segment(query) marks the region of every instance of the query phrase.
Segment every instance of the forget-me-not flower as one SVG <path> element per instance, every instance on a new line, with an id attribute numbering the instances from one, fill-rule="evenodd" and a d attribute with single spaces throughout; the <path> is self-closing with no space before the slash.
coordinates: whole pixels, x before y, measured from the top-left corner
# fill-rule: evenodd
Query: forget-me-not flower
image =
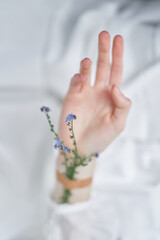
<path id="1" fill-rule="evenodd" d="M 74 119 L 76 119 L 76 116 L 72 113 L 70 114 L 68 114 L 68 115 L 65 122 L 69 121 L 67 122 L 69 122 L 73 120 Z"/>
<path id="2" fill-rule="evenodd" d="M 67 147 L 63 145 L 62 148 L 62 149 L 65 153 L 69 151 L 67 150 L 68 148 Z"/>
<path id="3" fill-rule="evenodd" d="M 99 157 L 99 153 L 97 153 L 94 155 L 98 158 Z"/>
<path id="4" fill-rule="evenodd" d="M 39 109 L 42 111 L 48 112 L 51 111 L 49 107 L 43 106 Z"/>
<path id="5" fill-rule="evenodd" d="M 62 141 L 60 139 L 56 139 L 56 143 L 54 143 L 58 146 L 61 146 L 62 145 Z"/>

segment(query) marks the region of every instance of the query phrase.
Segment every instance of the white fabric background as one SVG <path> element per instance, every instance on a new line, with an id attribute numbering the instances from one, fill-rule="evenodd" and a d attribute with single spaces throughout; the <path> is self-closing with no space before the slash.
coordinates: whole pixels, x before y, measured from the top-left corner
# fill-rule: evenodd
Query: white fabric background
<path id="1" fill-rule="evenodd" d="M 159 205 L 160 197 L 160 127 L 159 123 L 160 117 L 159 103 L 160 99 L 160 46 L 160 1 L 113 1 L 95 0 L 79 1 L 75 0 L 59 1 L 44 0 L 20 1 L 0 0 L 0 7 L 0 144 L 0 240 L 38 240 L 42 239 L 55 240 L 89 239 L 156 240 L 160 239 L 160 209 Z M 68 89 L 72 75 L 79 71 L 79 63 L 85 56 L 92 59 L 92 85 L 94 81 L 97 57 L 98 35 L 101 30 L 108 30 L 113 40 L 114 35 L 119 34 L 123 36 L 125 45 L 124 60 L 124 70 L 122 90 L 133 102 L 125 131 L 100 155 L 95 172 L 91 198 L 88 202 L 69 206 L 61 206 L 49 200 L 50 192 L 54 189 L 55 175 L 55 164 L 57 153 L 53 147 L 53 137 L 49 130 L 47 122 L 40 110 L 41 105 L 49 106 L 52 110 L 51 114 L 56 129 L 63 99 Z"/>

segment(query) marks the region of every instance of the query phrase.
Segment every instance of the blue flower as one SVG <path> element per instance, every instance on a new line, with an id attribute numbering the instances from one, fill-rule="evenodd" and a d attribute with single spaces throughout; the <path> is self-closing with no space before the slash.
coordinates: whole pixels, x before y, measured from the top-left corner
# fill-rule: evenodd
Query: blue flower
<path id="1" fill-rule="evenodd" d="M 63 145 L 62 147 L 62 151 L 66 152 L 64 153 L 68 152 L 67 148 L 68 149 L 67 147 Z"/>
<path id="2" fill-rule="evenodd" d="M 68 152 L 68 147 L 67 147 L 64 145 L 63 145 L 61 140 L 57 138 L 56 141 L 56 142 L 54 146 L 55 150 L 56 149 L 60 146 L 61 146 L 61 150 L 65 152 L 65 153 Z"/>
<path id="3" fill-rule="evenodd" d="M 39 109 L 42 111 L 48 112 L 51 111 L 49 107 L 43 106 Z"/>
<path id="4" fill-rule="evenodd" d="M 77 119 L 76 118 L 75 114 L 74 116 L 73 113 L 69 114 L 68 115 L 65 122 L 69 121 L 69 122 L 73 120 L 73 119 Z"/>
<path id="5" fill-rule="evenodd" d="M 98 158 L 99 157 L 99 153 L 96 153 L 95 156 L 96 157 Z"/>
<path id="6" fill-rule="evenodd" d="M 56 145 L 57 147 L 62 145 L 62 141 L 60 139 L 56 139 Z"/>

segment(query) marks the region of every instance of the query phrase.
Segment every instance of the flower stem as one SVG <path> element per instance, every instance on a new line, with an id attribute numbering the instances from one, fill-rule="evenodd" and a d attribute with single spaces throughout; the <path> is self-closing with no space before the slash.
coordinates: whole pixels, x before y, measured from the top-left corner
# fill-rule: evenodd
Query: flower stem
<path id="1" fill-rule="evenodd" d="M 75 148 L 76 153 L 78 154 L 77 147 L 76 139 L 74 134 L 73 125 L 73 121 L 72 119 L 71 124 L 72 134 L 73 136 Z"/>
<path id="2" fill-rule="evenodd" d="M 61 148 L 62 152 L 60 152 L 64 157 L 64 161 L 65 162 L 61 163 L 65 165 L 65 173 L 62 173 L 69 179 L 74 180 L 75 178 L 76 168 L 81 165 L 84 166 L 85 166 L 91 161 L 91 157 L 96 155 L 94 154 L 90 154 L 87 158 L 87 156 L 82 157 L 78 155 L 77 145 L 76 140 L 74 133 L 73 126 L 73 119 L 71 122 L 71 129 L 72 134 L 71 138 L 73 138 L 73 145 L 75 145 L 75 148 L 73 149 L 67 147 L 69 153 L 72 151 L 74 155 L 74 157 L 68 157 L 68 156 Z M 56 132 L 55 133 L 54 126 L 51 121 L 49 114 L 48 115 L 49 108 L 45 108 L 47 109 L 44 111 L 50 127 L 51 132 L 53 132 L 56 138 L 54 138 L 59 140 L 61 140 Z M 61 203 L 69 203 L 69 199 L 72 194 L 70 189 L 64 189 L 63 195 L 62 195 L 61 199 Z M 70 166 L 69 163 L 69 159 L 71 159 L 72 160 Z M 64 145 L 63 141 L 61 141 L 63 145 Z M 70 125 L 69 123 L 66 125 Z M 62 146 L 61 144 L 61 146 L 60 149 Z"/>

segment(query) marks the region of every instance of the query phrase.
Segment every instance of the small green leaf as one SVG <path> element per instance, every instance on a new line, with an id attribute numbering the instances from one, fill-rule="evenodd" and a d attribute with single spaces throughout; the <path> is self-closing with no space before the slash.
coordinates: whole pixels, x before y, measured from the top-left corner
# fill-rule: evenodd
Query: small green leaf
<path id="1" fill-rule="evenodd" d="M 87 163 L 83 163 L 82 166 L 87 166 L 88 164 Z"/>
<path id="2" fill-rule="evenodd" d="M 72 150 L 72 152 L 76 154 L 76 150 Z"/>

